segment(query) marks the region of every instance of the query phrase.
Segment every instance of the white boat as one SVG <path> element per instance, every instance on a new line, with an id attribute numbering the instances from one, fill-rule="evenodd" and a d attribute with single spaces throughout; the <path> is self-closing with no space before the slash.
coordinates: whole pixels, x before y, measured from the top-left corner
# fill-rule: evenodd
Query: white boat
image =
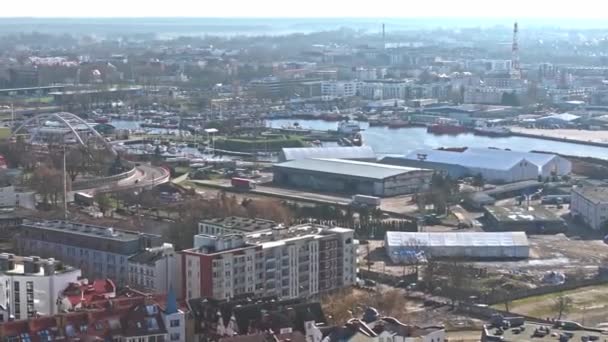
<path id="1" fill-rule="evenodd" d="M 150 144 L 146 144 L 144 148 L 147 151 L 154 151 L 155 147 L 154 146 Z"/>
<path id="2" fill-rule="evenodd" d="M 338 124 L 338 133 L 345 134 L 353 134 L 358 132 L 362 130 L 361 129 L 360 125 L 356 122 L 350 121 L 343 121 Z"/>
<path id="3" fill-rule="evenodd" d="M 169 151 L 167 152 L 171 154 L 175 154 L 179 151 L 174 147 L 171 147 L 166 151 Z"/>

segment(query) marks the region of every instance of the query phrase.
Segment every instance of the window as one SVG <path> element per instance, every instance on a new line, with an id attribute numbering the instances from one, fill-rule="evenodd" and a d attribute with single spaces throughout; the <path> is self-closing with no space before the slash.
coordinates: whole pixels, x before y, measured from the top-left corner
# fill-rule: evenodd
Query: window
<path id="1" fill-rule="evenodd" d="M 13 286 L 13 290 L 16 292 L 19 292 L 20 283 L 17 281 L 15 281 Z"/>
<path id="2" fill-rule="evenodd" d="M 170 327 L 179 327 L 180 325 L 180 321 L 179 319 L 177 320 L 171 320 L 170 323 Z"/>
<path id="3" fill-rule="evenodd" d="M 171 333 L 170 336 L 170 340 L 173 341 L 179 341 L 180 339 L 180 334 L 178 333 Z"/>

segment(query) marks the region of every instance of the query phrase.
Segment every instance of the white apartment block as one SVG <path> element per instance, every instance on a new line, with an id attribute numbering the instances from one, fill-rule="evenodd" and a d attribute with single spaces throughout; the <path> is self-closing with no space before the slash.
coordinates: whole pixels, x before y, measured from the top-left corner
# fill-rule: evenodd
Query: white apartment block
<path id="1" fill-rule="evenodd" d="M 199 235 L 195 236 L 195 248 L 181 252 L 184 270 L 183 279 L 183 290 L 187 299 L 205 297 L 224 299 L 246 294 L 252 294 L 258 296 L 275 296 L 286 299 L 304 297 L 355 284 L 356 277 L 356 247 L 353 230 L 342 228 L 332 228 L 314 225 L 301 225 L 288 228 L 279 226 L 267 231 L 253 233 L 246 235 L 240 234 L 220 236 Z"/>
<path id="2" fill-rule="evenodd" d="M 21 257 L 3 253 L 0 256 L 0 303 L 4 309 L 1 313 L 0 322 L 5 322 L 12 318 L 16 320 L 36 317 L 36 315 L 53 315 L 58 313 L 57 302 L 60 293 L 71 283 L 76 283 L 81 275 L 81 270 L 63 265 L 54 259 L 42 259 L 38 257 Z"/>
<path id="3" fill-rule="evenodd" d="M 366 82 L 362 83 L 360 92 L 362 97 L 373 100 L 384 99 L 405 99 L 409 97 L 410 89 L 412 85 L 412 81 L 392 80 L 382 80 L 384 81 Z"/>
<path id="4" fill-rule="evenodd" d="M 168 293 L 171 288 L 177 292 L 178 298 L 181 298 L 181 285 L 180 281 L 181 267 L 180 265 L 181 259 L 174 249 L 173 245 L 165 242 L 162 246 L 149 248 L 144 251 L 132 256 L 128 260 L 128 284 L 134 287 L 151 291 L 155 293 Z"/>
<path id="5" fill-rule="evenodd" d="M 608 219 L 608 187 L 600 186 L 585 186 L 574 188 L 571 193 L 570 209 L 573 216 L 579 216 L 591 229 L 598 230 L 602 229 Z"/>
<path id="6" fill-rule="evenodd" d="M 333 98 L 339 98 L 352 97 L 356 96 L 358 91 L 363 83 L 358 82 L 340 81 L 327 81 L 321 83 L 321 95 L 326 97 Z"/>

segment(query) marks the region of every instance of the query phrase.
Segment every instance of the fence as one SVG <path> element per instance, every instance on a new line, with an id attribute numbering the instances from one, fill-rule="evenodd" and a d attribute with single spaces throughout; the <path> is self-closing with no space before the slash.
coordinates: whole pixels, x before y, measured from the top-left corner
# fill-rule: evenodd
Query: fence
<path id="1" fill-rule="evenodd" d="M 396 285 L 402 281 L 409 284 L 417 282 L 418 277 L 417 273 L 413 273 L 407 274 L 403 276 L 399 276 L 378 272 L 368 270 L 360 269 L 359 272 L 362 278 L 369 279 L 376 281 L 380 283 L 391 285 Z"/>

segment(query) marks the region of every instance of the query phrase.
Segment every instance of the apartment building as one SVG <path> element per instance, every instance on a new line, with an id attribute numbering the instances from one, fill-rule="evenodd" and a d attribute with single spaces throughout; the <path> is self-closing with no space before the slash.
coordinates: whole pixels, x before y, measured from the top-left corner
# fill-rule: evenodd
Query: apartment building
<path id="1" fill-rule="evenodd" d="M 0 258 L 0 322 L 6 322 L 12 319 L 18 320 L 31 318 L 40 315 L 52 315 L 57 313 L 57 302 L 59 295 L 63 289 L 67 288 L 70 283 L 77 282 L 81 274 L 81 270 L 63 264 L 53 259 L 42 259 L 36 256 L 30 257 L 22 257 L 11 254 L 1 253 Z"/>
<path id="2" fill-rule="evenodd" d="M 242 217 L 231 216 L 223 218 L 215 218 L 203 220 L 198 224 L 198 233 L 205 235 L 219 235 L 240 234 L 244 234 L 258 231 L 269 230 L 278 224 L 274 221 L 255 218 L 248 218 Z"/>
<path id="3" fill-rule="evenodd" d="M 148 248 L 144 251 L 132 256 L 128 260 L 128 281 L 129 285 L 137 288 L 148 290 L 154 293 L 167 293 L 171 289 L 178 292 L 178 298 L 181 298 L 180 268 L 179 264 L 180 260 L 179 255 L 176 253 L 173 245 L 169 243 L 163 243 L 163 246 Z"/>
<path id="4" fill-rule="evenodd" d="M 331 98 L 337 98 L 352 97 L 356 96 L 358 91 L 363 83 L 351 81 L 324 81 L 321 85 L 321 95 Z"/>
<path id="5" fill-rule="evenodd" d="M 182 256 L 183 291 L 188 299 L 202 297 L 224 299 L 247 294 L 258 296 L 274 296 L 285 299 L 309 296 L 354 284 L 356 279 L 356 246 L 354 242 L 354 232 L 350 229 L 306 224 L 290 227 L 276 226 L 269 230 L 256 233 L 215 236 L 198 234 L 195 238 L 195 247 L 181 252 Z"/>
<path id="6" fill-rule="evenodd" d="M 360 93 L 363 98 L 375 100 L 380 99 L 406 99 L 410 97 L 411 89 L 413 82 L 410 80 L 376 80 L 374 81 L 367 81 L 362 83 L 360 87 Z"/>
<path id="7" fill-rule="evenodd" d="M 608 186 L 597 186 L 585 185 L 585 186 L 573 188 L 571 192 L 570 209 L 573 216 L 578 216 L 591 228 L 595 230 L 601 230 L 608 220 Z"/>
<path id="8" fill-rule="evenodd" d="M 144 251 L 148 248 L 159 246 L 161 242 L 161 236 L 98 226 L 57 220 L 55 221 L 25 221 L 21 226 L 16 240 L 18 252 L 23 255 L 38 255 L 48 258 L 52 257 L 79 268 L 82 270 L 82 275 L 90 279 L 98 279 L 109 278 L 114 280 L 118 286 L 126 285 L 128 281 L 128 259 L 132 256 Z"/>

